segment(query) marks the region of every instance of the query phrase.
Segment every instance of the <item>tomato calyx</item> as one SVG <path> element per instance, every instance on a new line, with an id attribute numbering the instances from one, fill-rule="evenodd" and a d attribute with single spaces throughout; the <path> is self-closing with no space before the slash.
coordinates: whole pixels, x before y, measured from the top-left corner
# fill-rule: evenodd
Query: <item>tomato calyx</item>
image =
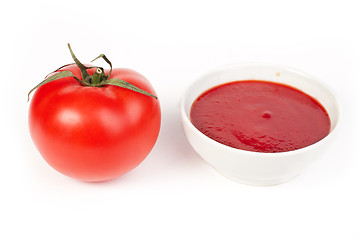
<path id="1" fill-rule="evenodd" d="M 146 91 L 141 89 L 130 83 L 123 80 L 114 78 L 110 79 L 110 76 L 112 72 L 112 64 L 107 57 L 103 53 L 90 62 L 93 62 L 101 57 L 110 66 L 110 70 L 108 75 L 106 75 L 103 68 L 95 66 L 88 67 L 82 64 L 76 57 L 71 48 L 68 42 L 68 47 L 72 57 L 74 61 L 77 66 L 81 71 L 82 78 L 77 77 L 70 71 L 64 71 L 58 72 L 51 76 L 47 75 L 44 80 L 37 85 L 29 91 L 28 96 L 28 101 L 31 93 L 39 87 L 49 82 L 57 80 L 63 78 L 68 77 L 72 77 L 79 82 L 82 86 L 91 87 L 103 87 L 109 85 L 117 86 L 131 90 L 157 99 L 156 96 Z M 96 68 L 95 72 L 91 76 L 86 70 Z M 55 72 L 61 69 L 62 67 L 55 71 Z"/>

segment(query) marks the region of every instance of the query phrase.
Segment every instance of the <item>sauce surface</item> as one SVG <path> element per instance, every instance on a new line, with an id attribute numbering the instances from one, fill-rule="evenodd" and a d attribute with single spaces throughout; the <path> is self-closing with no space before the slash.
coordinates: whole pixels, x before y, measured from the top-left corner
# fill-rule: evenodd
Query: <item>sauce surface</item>
<path id="1" fill-rule="evenodd" d="M 295 150 L 313 144 L 325 137 L 330 131 L 330 120 L 328 114 L 322 105 L 316 100 L 310 96 L 290 86 L 264 81 L 249 80 L 245 81 L 238 81 L 225 84 L 212 88 L 201 95 L 196 99 L 191 108 L 190 119 L 194 126 L 204 134 L 216 141 L 228 146 L 249 151 L 262 152 L 282 152 Z"/>

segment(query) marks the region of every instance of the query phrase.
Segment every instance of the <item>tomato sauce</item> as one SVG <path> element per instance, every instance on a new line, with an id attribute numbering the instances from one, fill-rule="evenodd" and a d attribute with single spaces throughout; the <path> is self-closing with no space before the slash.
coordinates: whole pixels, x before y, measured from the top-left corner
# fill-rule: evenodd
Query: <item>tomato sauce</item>
<path id="1" fill-rule="evenodd" d="M 199 96 L 192 105 L 190 115 L 191 121 L 195 127 L 207 136 L 225 145 L 236 148 L 250 151 L 261 152 L 281 152 L 290 151 L 302 148 L 317 142 L 326 136 L 330 131 L 330 120 L 328 114 L 323 106 L 316 100 L 310 96 L 292 87 L 286 85 L 264 81 L 248 80 L 228 83 L 212 88 Z"/>

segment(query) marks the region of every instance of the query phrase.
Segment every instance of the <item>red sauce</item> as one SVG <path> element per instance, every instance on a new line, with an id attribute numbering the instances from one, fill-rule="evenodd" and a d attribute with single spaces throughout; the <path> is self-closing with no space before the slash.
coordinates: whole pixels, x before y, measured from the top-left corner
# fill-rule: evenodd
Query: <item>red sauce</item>
<path id="1" fill-rule="evenodd" d="M 191 121 L 195 127 L 207 136 L 225 145 L 236 148 L 250 151 L 261 152 L 284 152 L 299 149 L 317 142 L 326 136 L 330 130 L 330 120 L 328 114 L 322 105 L 316 100 L 310 96 L 290 86 L 264 81 L 249 80 L 247 81 L 238 81 L 225 84 L 218 86 L 207 91 L 197 98 L 192 106 L 190 114 Z"/>

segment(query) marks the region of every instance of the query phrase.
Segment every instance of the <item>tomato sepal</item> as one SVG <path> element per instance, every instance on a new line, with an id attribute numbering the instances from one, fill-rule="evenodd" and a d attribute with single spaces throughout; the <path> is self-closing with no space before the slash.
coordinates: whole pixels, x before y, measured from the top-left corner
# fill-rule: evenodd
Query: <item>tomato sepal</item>
<path id="1" fill-rule="evenodd" d="M 110 65 L 110 70 L 108 75 L 104 74 L 104 69 L 100 67 L 92 66 L 88 67 L 83 64 L 78 60 L 73 51 L 69 43 L 68 42 L 68 47 L 72 57 L 75 63 L 81 72 L 82 79 L 75 76 L 72 72 L 68 71 L 64 71 L 58 72 L 53 75 L 49 77 L 45 77 L 45 79 L 29 91 L 28 96 L 28 102 L 30 98 L 30 95 L 34 90 L 43 85 L 49 82 L 63 78 L 68 77 L 72 77 L 80 83 L 81 85 L 91 87 L 102 87 L 107 85 L 111 85 L 120 87 L 124 88 L 158 99 L 156 96 L 130 83 L 120 79 L 110 79 L 112 71 L 112 64 L 107 57 L 103 54 L 101 54 L 97 57 L 90 62 L 92 62 L 100 58 L 101 58 Z M 93 68 L 97 68 L 93 75 L 91 75 L 86 71 Z M 58 71 L 62 69 L 61 67 L 54 72 Z M 68 66 L 71 64 L 67 64 L 62 67 Z"/>
<path id="2" fill-rule="evenodd" d="M 91 85 L 78 78 L 70 71 L 61 71 L 63 72 L 59 72 L 47 78 L 46 78 L 29 91 L 28 96 L 28 102 L 30 98 L 30 94 L 36 89 L 43 85 L 52 81 L 53 81 L 67 77 L 72 77 L 83 85 L 85 86 L 89 86 Z"/>
<path id="3" fill-rule="evenodd" d="M 154 95 L 149 93 L 148 92 L 141 89 L 132 84 L 129 83 L 123 80 L 119 79 L 109 79 L 102 82 L 97 86 L 100 86 L 111 85 L 120 87 L 132 90 L 133 91 L 143 94 L 147 96 L 154 97 L 152 98 L 158 99 L 157 96 Z"/>

